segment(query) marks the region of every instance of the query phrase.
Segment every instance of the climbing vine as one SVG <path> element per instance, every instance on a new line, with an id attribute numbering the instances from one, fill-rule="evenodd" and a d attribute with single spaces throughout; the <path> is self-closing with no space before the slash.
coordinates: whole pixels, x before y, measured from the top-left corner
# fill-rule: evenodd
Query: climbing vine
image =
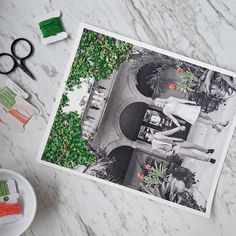
<path id="1" fill-rule="evenodd" d="M 118 68 L 123 61 L 128 60 L 132 46 L 131 44 L 120 41 L 108 36 L 97 33 L 91 31 L 85 30 L 82 36 L 78 50 L 75 57 L 69 77 L 66 83 L 66 90 L 62 97 L 53 125 L 52 129 L 45 148 L 43 156 L 43 160 L 60 165 L 65 167 L 72 168 L 78 165 L 90 165 L 96 163 L 96 155 L 89 149 L 88 142 L 89 141 L 82 139 L 81 118 L 77 111 L 64 112 L 63 108 L 69 105 L 69 99 L 67 95 L 67 91 L 72 91 L 75 87 L 79 87 L 81 83 L 81 78 L 93 78 L 96 80 L 103 79 L 107 79 L 114 70 Z"/>
<path id="2" fill-rule="evenodd" d="M 76 86 L 80 86 L 80 78 L 92 77 L 96 80 L 103 79 L 107 79 L 112 72 L 119 67 L 122 62 L 128 59 L 130 55 L 130 51 L 132 48 L 132 44 L 126 43 L 122 41 L 116 40 L 115 38 L 107 36 L 94 32 L 89 31 L 85 31 L 81 39 L 79 49 L 75 57 L 70 75 L 67 81 L 67 87 L 70 91 Z"/>

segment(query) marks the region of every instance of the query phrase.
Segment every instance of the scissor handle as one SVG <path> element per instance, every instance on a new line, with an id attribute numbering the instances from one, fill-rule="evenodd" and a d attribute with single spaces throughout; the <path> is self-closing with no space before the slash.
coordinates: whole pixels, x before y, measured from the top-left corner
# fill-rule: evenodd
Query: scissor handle
<path id="1" fill-rule="evenodd" d="M 10 57 L 12 59 L 13 63 L 12 68 L 11 68 L 7 71 L 2 71 L 0 67 L 0 74 L 8 74 L 12 72 L 16 67 L 17 66 L 17 62 L 14 57 L 10 54 L 6 53 L 0 53 L 0 58 L 3 57 Z"/>
<path id="2" fill-rule="evenodd" d="M 19 38 L 15 40 L 14 40 L 11 46 L 11 51 L 13 56 L 19 60 L 23 60 L 26 59 L 31 56 L 34 50 L 33 46 L 30 41 L 24 38 Z M 16 51 L 15 50 L 16 45 L 21 41 L 23 41 L 27 42 L 30 47 L 29 53 L 27 55 L 22 57 L 17 55 Z"/>

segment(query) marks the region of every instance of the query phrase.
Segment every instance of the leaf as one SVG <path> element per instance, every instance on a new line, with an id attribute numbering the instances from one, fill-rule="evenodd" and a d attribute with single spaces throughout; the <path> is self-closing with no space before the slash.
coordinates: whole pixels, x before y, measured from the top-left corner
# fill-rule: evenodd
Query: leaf
<path id="1" fill-rule="evenodd" d="M 142 180 L 144 183 L 149 184 L 159 184 L 163 182 L 161 181 L 165 178 L 166 172 L 166 168 L 161 164 L 160 163 L 159 167 L 155 161 L 154 165 L 147 174 Z"/>

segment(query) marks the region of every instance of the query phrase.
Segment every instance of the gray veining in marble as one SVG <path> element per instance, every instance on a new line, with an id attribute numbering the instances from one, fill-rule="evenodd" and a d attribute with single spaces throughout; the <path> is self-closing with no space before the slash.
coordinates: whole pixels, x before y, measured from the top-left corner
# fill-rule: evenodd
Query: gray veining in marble
<path id="1" fill-rule="evenodd" d="M 234 236 L 236 228 L 236 147 L 236 137 L 233 138 L 217 189 L 210 219 L 206 219 L 147 200 L 135 195 L 56 170 L 36 163 L 35 158 L 62 79 L 75 37 L 77 28 L 80 22 L 84 22 L 169 50 L 236 72 L 235 50 L 236 34 L 236 0 L 203 0 L 199 1 L 189 0 L 90 0 L 27 0 L 23 1 L 11 0 L 0 0 L 0 51 L 8 51 L 13 38 L 26 37 L 35 44 L 35 55 L 26 62 L 32 72 L 37 76 L 37 82 L 33 81 L 21 71 L 17 70 L 8 76 L 30 94 L 30 102 L 40 110 L 40 114 L 31 121 L 23 134 L 16 133 L 5 127 L 0 126 L 0 163 L 3 167 L 15 170 L 26 176 L 34 186 L 37 194 L 39 207 L 35 220 L 24 236 L 95 235 L 117 236 L 129 235 L 141 236 L 146 235 L 193 236 L 197 235 L 206 236 Z M 64 27 L 71 36 L 65 41 L 48 46 L 41 45 L 36 19 L 37 16 L 50 12 L 56 9 L 62 10 Z M 0 79 L 4 80 L 8 77 L 0 74 Z"/>

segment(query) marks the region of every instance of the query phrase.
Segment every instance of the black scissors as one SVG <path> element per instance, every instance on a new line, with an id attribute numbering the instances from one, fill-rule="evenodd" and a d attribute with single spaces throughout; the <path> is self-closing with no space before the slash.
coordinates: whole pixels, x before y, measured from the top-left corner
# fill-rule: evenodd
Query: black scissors
<path id="1" fill-rule="evenodd" d="M 34 49 L 33 46 L 30 41 L 24 38 L 19 38 L 15 40 L 14 40 L 11 46 L 11 53 L 13 54 L 5 53 L 0 53 L 0 61 L 1 63 L 3 57 L 9 57 L 12 61 L 12 67 L 9 67 L 11 68 L 6 70 L 6 71 L 2 69 L 3 67 L 4 66 L 0 66 L 0 74 L 8 74 L 12 72 L 18 67 L 23 70 L 26 74 L 34 80 L 35 80 L 34 76 L 33 75 L 27 68 L 25 64 L 25 60 L 30 57 L 33 53 Z M 23 56 L 18 55 L 15 50 L 18 43 L 22 42 L 22 41 L 27 43 L 29 46 L 29 51 L 27 55 Z"/>

